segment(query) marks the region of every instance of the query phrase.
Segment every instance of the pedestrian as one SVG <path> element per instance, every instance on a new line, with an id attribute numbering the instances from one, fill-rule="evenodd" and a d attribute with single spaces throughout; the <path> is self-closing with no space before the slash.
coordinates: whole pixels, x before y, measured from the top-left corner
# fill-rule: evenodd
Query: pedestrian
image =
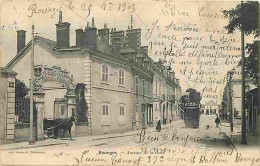
<path id="1" fill-rule="evenodd" d="M 221 110 L 220 112 L 220 119 L 223 120 L 224 120 L 223 112 Z"/>
<path id="2" fill-rule="evenodd" d="M 216 127 L 219 127 L 219 124 L 221 124 L 220 119 L 218 116 L 218 114 L 216 120 L 215 118 Z"/>
<path id="3" fill-rule="evenodd" d="M 160 119 L 157 123 L 156 129 L 159 133 L 161 129 L 161 122 Z"/>
<path id="4" fill-rule="evenodd" d="M 170 120 L 170 124 L 171 126 L 172 118 L 172 117 L 170 117 L 169 122 Z"/>

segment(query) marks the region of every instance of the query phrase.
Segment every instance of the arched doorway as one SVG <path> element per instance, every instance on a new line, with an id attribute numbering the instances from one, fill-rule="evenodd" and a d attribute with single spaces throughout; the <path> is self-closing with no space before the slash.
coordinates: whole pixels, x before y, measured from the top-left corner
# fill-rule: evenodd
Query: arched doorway
<path id="1" fill-rule="evenodd" d="M 57 66 L 45 66 L 39 65 L 34 67 L 35 72 L 34 91 L 38 92 L 42 92 L 45 94 L 44 97 L 44 107 L 43 118 L 53 118 L 51 119 L 60 118 L 66 118 L 72 115 L 72 112 L 75 111 L 75 86 L 76 87 L 73 83 L 73 75 L 70 76 L 68 71 L 64 70 L 61 70 L 61 68 Z M 74 106 L 71 107 L 71 103 L 74 103 Z"/>

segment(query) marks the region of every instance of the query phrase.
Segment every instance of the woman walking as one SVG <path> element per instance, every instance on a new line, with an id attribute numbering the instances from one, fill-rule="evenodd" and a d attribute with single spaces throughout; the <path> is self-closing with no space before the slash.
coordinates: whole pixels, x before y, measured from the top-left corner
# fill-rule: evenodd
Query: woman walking
<path id="1" fill-rule="evenodd" d="M 161 121 L 159 120 L 157 124 L 156 129 L 159 133 L 161 129 Z"/>

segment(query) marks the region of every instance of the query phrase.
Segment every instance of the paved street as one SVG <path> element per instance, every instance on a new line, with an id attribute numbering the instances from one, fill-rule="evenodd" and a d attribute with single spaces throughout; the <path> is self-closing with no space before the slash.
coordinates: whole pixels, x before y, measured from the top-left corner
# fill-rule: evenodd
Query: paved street
<path id="1" fill-rule="evenodd" d="M 63 139 L 49 139 L 36 142 L 34 146 L 29 146 L 28 142 L 24 142 L 6 145 L 4 145 L 4 148 L 9 149 L 19 149 L 28 148 L 32 149 L 36 148 L 39 150 L 50 150 L 62 148 L 66 147 L 67 150 L 76 149 L 90 147 L 98 146 L 102 149 L 103 148 L 113 148 L 125 146 L 130 147 L 128 146 L 137 145 L 134 147 L 142 146 L 143 144 L 156 145 L 158 144 L 158 146 L 179 145 L 183 144 L 183 141 L 177 141 L 173 142 L 172 139 L 163 139 L 165 135 L 172 138 L 173 133 L 176 133 L 176 136 L 183 137 L 188 135 L 194 137 L 199 137 L 203 138 L 203 141 L 196 142 L 196 141 L 191 142 L 187 142 L 186 146 L 191 146 L 195 143 L 201 147 L 213 148 L 218 147 L 226 146 L 225 142 L 226 140 L 223 134 L 224 131 L 227 135 L 231 135 L 229 125 L 228 123 L 221 124 L 223 125 L 218 128 L 217 129 L 214 122 L 215 116 L 205 115 L 201 116 L 200 123 L 200 127 L 195 129 L 191 128 L 185 128 L 183 120 L 172 121 L 172 124 L 162 125 L 162 132 L 157 132 L 154 127 L 148 127 L 145 132 L 145 136 L 147 139 L 140 140 L 144 138 L 139 136 L 144 133 L 141 131 L 131 131 L 123 133 L 108 134 L 100 135 L 94 135 L 78 137 L 71 139 L 73 140 Z M 234 129 L 233 135 L 238 135 L 240 130 L 239 127 L 241 126 L 235 126 Z M 150 139 L 159 137 L 160 142 L 159 145 L 157 141 L 147 140 L 150 136 Z M 206 125 L 209 125 L 209 129 L 207 129 Z M 238 140 L 232 140 L 236 143 Z"/>
<path id="2" fill-rule="evenodd" d="M 122 133 L 86 136 L 73 138 L 73 140 L 49 139 L 36 142 L 36 144 L 32 146 L 28 145 L 28 142 L 12 144 L 2 146 L 9 154 L 13 152 L 20 155 L 24 153 L 35 153 L 35 155 L 40 155 L 44 152 L 44 157 L 49 158 L 56 163 L 65 164 L 62 162 L 66 161 L 66 164 L 87 164 L 82 161 L 82 159 L 88 152 L 88 156 L 102 156 L 102 158 L 89 158 L 85 160 L 97 160 L 100 165 L 101 160 L 109 158 L 114 155 L 114 157 L 118 155 L 122 156 L 127 155 L 138 156 L 146 154 L 148 155 L 145 163 L 156 162 L 153 164 L 162 164 L 165 160 L 152 161 L 153 154 L 163 154 L 167 156 L 166 154 L 174 154 L 175 158 L 173 159 L 168 159 L 168 162 L 175 162 L 176 165 L 187 158 L 192 158 L 192 155 L 198 154 L 203 155 L 212 151 L 211 154 L 220 148 L 220 152 L 224 151 L 228 153 L 241 149 L 241 146 L 236 146 L 239 144 L 240 132 L 239 126 L 234 125 L 234 132 L 230 133 L 229 123 L 224 123 L 217 129 L 214 122 L 216 116 L 207 116 L 201 116 L 200 123 L 200 127 L 195 129 L 191 128 L 185 128 L 183 120 L 179 120 L 172 122 L 172 124 L 163 125 L 161 132 L 155 131 L 155 127 L 149 128 L 145 131 L 133 131 Z M 28 163 L 37 162 L 30 158 L 28 158 Z M 197 162 L 203 162 L 208 160 L 199 158 Z M 28 156 L 24 156 L 26 162 Z M 207 125 L 209 125 L 209 129 L 207 129 Z M 229 140 L 231 137 L 232 143 Z M 88 161 L 91 164 L 95 164 Z"/>

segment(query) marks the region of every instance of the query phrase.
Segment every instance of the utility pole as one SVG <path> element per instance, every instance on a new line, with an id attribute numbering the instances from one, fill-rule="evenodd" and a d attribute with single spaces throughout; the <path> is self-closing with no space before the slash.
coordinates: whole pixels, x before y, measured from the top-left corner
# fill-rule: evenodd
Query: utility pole
<path id="1" fill-rule="evenodd" d="M 231 101 L 230 100 L 231 96 L 230 93 L 231 95 L 230 91 L 231 85 L 230 83 L 231 79 L 231 73 L 232 72 L 228 71 L 227 80 L 227 110 L 230 114 L 230 131 L 233 132 L 233 113 L 231 105 Z"/>
<path id="2" fill-rule="evenodd" d="M 133 18 L 131 14 L 131 27 L 129 28 L 133 29 Z"/>
<path id="3" fill-rule="evenodd" d="M 245 59 L 244 42 L 244 33 L 243 24 L 241 24 L 241 90 L 242 92 L 241 96 L 242 102 L 241 101 L 242 117 L 242 127 L 241 125 L 242 130 L 242 134 L 241 143 L 243 144 L 247 144 L 246 131 L 246 121 L 245 104 L 245 70 L 244 72 L 245 66 Z M 243 13 L 244 15 L 243 8 L 243 0 L 241 3 L 241 16 L 243 19 Z"/>
<path id="4" fill-rule="evenodd" d="M 33 92 L 34 86 L 33 88 L 34 74 L 34 25 L 32 25 L 32 32 L 31 49 L 31 71 L 30 88 L 30 134 L 29 145 L 33 145 L 34 144 L 33 127 Z"/>
<path id="5" fill-rule="evenodd" d="M 257 92 L 257 102 L 256 100 L 257 104 L 257 108 L 260 109 L 260 101 L 259 103 L 260 99 L 260 92 L 259 87 L 260 89 L 259 83 L 260 85 L 259 79 L 258 81 L 257 85 L 258 83 Z M 257 63 L 258 61 L 257 66 L 258 70 L 257 70 L 259 74 L 260 72 L 260 54 L 258 54 L 258 56 Z M 256 130 L 256 135 L 260 135 L 260 130 Z M 259 121 L 255 123 L 257 124 L 256 125 L 259 123 L 260 123 Z M 258 49 L 260 49 L 259 46 Z M 257 116 L 257 113 L 256 114 Z"/>

